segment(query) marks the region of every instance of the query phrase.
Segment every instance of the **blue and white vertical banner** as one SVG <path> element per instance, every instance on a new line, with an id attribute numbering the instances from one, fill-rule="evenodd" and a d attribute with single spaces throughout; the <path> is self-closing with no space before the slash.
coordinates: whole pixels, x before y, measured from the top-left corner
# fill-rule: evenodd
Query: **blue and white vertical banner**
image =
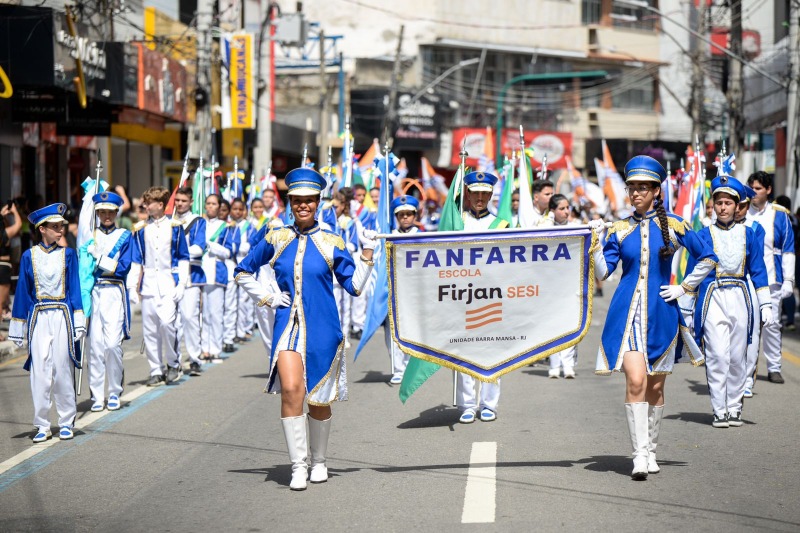
<path id="1" fill-rule="evenodd" d="M 394 341 L 408 354 L 473 376 L 481 381 L 494 381 L 501 376 L 580 342 L 590 326 L 594 278 L 594 266 L 589 250 L 592 243 L 592 232 L 586 225 L 566 228 L 503 230 L 476 233 L 448 232 L 387 235 L 387 273 L 389 289 L 389 318 Z"/>

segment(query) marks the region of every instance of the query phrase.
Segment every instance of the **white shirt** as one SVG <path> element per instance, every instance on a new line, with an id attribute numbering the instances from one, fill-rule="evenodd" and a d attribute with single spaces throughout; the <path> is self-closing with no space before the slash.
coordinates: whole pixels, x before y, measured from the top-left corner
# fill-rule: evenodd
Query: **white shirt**
<path id="1" fill-rule="evenodd" d="M 144 256 L 143 275 L 141 291 L 142 296 L 173 296 L 175 284 L 172 272 L 172 221 L 165 216 L 148 224 L 140 231 L 144 231 L 144 241 L 145 245 Z"/>

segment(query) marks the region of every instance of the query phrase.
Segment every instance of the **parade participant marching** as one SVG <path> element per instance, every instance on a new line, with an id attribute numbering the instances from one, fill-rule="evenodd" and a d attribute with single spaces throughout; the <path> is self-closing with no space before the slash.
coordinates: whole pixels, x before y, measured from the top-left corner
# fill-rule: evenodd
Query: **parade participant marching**
<path id="1" fill-rule="evenodd" d="M 464 181 L 467 188 L 467 196 L 470 205 L 469 209 L 463 212 L 464 231 L 483 231 L 493 229 L 501 229 L 507 227 L 507 221 L 498 218 L 489 212 L 487 206 L 498 178 L 491 174 L 483 172 L 471 172 L 465 176 Z M 458 422 L 467 424 L 475 421 L 476 413 L 480 412 L 480 419 L 487 422 L 495 420 L 497 416 L 497 407 L 500 395 L 500 378 L 494 383 L 480 383 L 479 399 L 476 390 L 476 379 L 466 373 L 457 373 L 457 406 L 462 412 Z"/>
<path id="2" fill-rule="evenodd" d="M 549 379 L 558 379 L 563 369 L 564 378 L 573 380 L 576 376 L 574 368 L 577 357 L 577 345 L 573 345 L 565 350 L 553 354 L 549 356 L 550 368 L 548 372 Z M 569 221 L 571 207 L 569 201 L 566 196 L 559 194 L 555 194 L 549 199 L 548 212 L 548 216 L 538 225 L 541 227 L 575 225 Z"/>
<path id="3" fill-rule="evenodd" d="M 359 246 L 357 222 L 350 216 L 350 202 L 352 198 L 352 189 L 345 187 L 335 193 L 332 202 L 332 206 L 335 211 L 336 223 L 347 250 L 352 255 L 356 254 Z M 345 340 L 345 348 L 351 348 L 349 340 L 352 314 L 352 305 L 355 298 L 350 294 L 334 278 L 334 294 L 340 318 L 341 325 Z"/>
<path id="4" fill-rule="evenodd" d="M 257 232 L 267 220 L 266 216 L 264 214 L 265 210 L 264 203 L 260 198 L 255 198 L 251 203 L 250 209 L 251 211 L 251 215 L 249 218 L 250 224 Z"/>
<path id="5" fill-rule="evenodd" d="M 93 402 L 90 411 L 102 411 L 105 405 L 106 380 L 108 389 L 108 411 L 120 409 L 120 398 L 123 388 L 123 359 L 122 341 L 129 339 L 130 311 L 125 281 L 131 264 L 131 232 L 115 225 L 116 218 L 124 199 L 113 192 L 104 192 L 93 195 L 95 211 L 100 223 L 94 234 L 94 243 L 86 249 L 96 259 L 95 282 L 92 291 L 92 311 L 89 329 L 89 384 Z"/>
<path id="6" fill-rule="evenodd" d="M 204 218 L 190 211 L 194 191 L 189 187 L 180 187 L 175 194 L 175 213 L 172 220 L 180 222 L 184 230 L 188 248 L 190 268 L 190 276 L 183 297 L 180 302 L 180 318 L 177 329 L 178 342 L 183 339 L 190 359 L 189 370 L 190 375 L 197 376 L 202 373 L 201 346 L 200 340 L 201 336 L 201 293 L 206 281 L 205 275 L 201 265 L 201 260 L 206 247 L 206 222 Z"/>
<path id="7" fill-rule="evenodd" d="M 8 337 L 19 347 L 28 341 L 29 353 L 24 368 L 29 371 L 34 412 L 34 425 L 38 430 L 32 441 L 37 444 L 51 438 L 49 412 L 54 398 L 59 419 L 59 436 L 63 441 L 73 438 L 73 426 L 76 413 L 76 402 L 72 366 L 79 366 L 80 357 L 78 343 L 85 333 L 85 320 L 82 308 L 77 254 L 74 249 L 61 247 L 56 244 L 64 231 L 66 205 L 57 202 L 33 212 L 27 217 L 41 242 L 22 253 Z"/>
<path id="8" fill-rule="evenodd" d="M 270 360 L 268 387 L 269 392 L 281 391 L 281 421 L 292 465 L 291 490 L 305 490 L 308 477 L 307 446 L 311 453 L 311 483 L 327 481 L 326 453 L 331 419 L 331 402 L 347 400 L 347 388 L 343 338 L 333 292 L 333 277 L 353 295 L 359 294 L 372 270 L 372 253 L 377 244 L 374 233 L 367 233 L 363 254 L 355 263 L 338 234 L 321 228 L 316 219 L 321 192 L 327 185 L 325 178 L 311 168 L 300 168 L 288 172 L 286 179 L 294 225 L 272 230 L 251 251 L 236 269 L 236 281 L 262 306 L 267 305 L 276 309 L 275 334 Z M 280 292 L 268 293 L 253 276 L 267 262 L 273 266 Z M 303 403 L 308 403 L 309 412 L 307 433 Z"/>
<path id="9" fill-rule="evenodd" d="M 793 295 L 795 268 L 794 234 L 787 210 L 781 206 L 769 202 L 769 196 L 772 192 L 773 181 L 771 175 L 759 170 L 748 177 L 748 185 L 754 190 L 755 194 L 751 201 L 747 218 L 758 222 L 765 231 L 764 246 L 764 260 L 766 265 L 772 302 L 773 316 L 777 318 L 774 322 L 763 327 L 761 333 L 764 355 L 767 361 L 768 381 L 781 384 L 785 382 L 781 372 L 781 325 L 780 320 L 782 299 Z"/>
<path id="10" fill-rule="evenodd" d="M 551 181 L 544 179 L 534 180 L 532 187 L 533 202 L 535 221 L 537 222 L 547 217 L 549 213 L 549 202 L 554 193 L 554 186 Z"/>
<path id="11" fill-rule="evenodd" d="M 201 335 L 202 357 L 215 362 L 221 361 L 220 356 L 223 346 L 223 332 L 225 301 L 225 292 L 228 282 L 229 274 L 225 260 L 231 257 L 239 247 L 239 236 L 235 228 L 230 227 L 226 221 L 219 218 L 219 214 L 221 202 L 219 196 L 211 193 L 206 199 L 205 205 L 206 221 L 206 232 L 205 236 L 206 252 L 203 256 L 201 264 L 206 278 L 206 283 L 203 287 L 203 326 Z"/>
<path id="12" fill-rule="evenodd" d="M 233 279 L 234 266 L 246 256 L 250 248 L 249 239 L 257 231 L 246 216 L 246 204 L 240 199 L 235 199 L 231 205 L 231 222 L 235 223 L 240 239 L 240 244 L 236 256 L 236 262 L 227 262 L 230 280 L 225 292 L 231 291 L 236 295 L 235 312 L 233 316 L 234 324 L 230 325 L 226 321 L 226 327 L 231 327 L 234 333 L 233 343 L 247 342 L 252 336 L 254 325 L 254 306 L 252 300 L 244 290 L 239 290 Z"/>
<path id="13" fill-rule="evenodd" d="M 625 373 L 626 383 L 625 408 L 633 453 L 633 480 L 645 480 L 648 474 L 659 472 L 655 454 L 664 407 L 664 383 L 680 353 L 675 352 L 679 333 L 693 364 L 702 364 L 702 355 L 685 323 L 675 300 L 696 288 L 705 276 L 714 269 L 717 260 L 713 252 L 689 227 L 679 216 L 665 213 L 660 186 L 666 176 L 666 170 L 656 160 L 647 156 L 635 156 L 625 166 L 625 177 L 634 212 L 630 218 L 616 222 L 609 230 L 605 247 L 600 249 L 599 240 L 592 251 L 596 276 L 604 280 L 622 262 L 624 272 L 610 304 L 597 359 L 596 373 L 603 375 L 621 371 Z M 678 246 L 685 246 L 697 262 L 697 266 L 681 285 L 669 285 L 672 258 Z M 596 238 L 604 230 L 603 220 L 594 220 L 590 223 Z"/>
<path id="14" fill-rule="evenodd" d="M 415 224 L 419 206 L 419 202 L 414 196 L 405 195 L 394 199 L 390 205 L 390 212 L 394 215 L 396 222 L 395 227 L 392 231 L 393 234 L 416 233 L 420 230 Z M 392 338 L 390 326 L 387 320 L 384 324 L 385 339 L 387 347 L 389 351 L 392 363 L 392 375 L 389 383 L 393 385 L 398 385 L 402 383 L 402 378 L 409 361 L 409 355 L 403 352 L 397 344 L 393 342 Z"/>
<path id="15" fill-rule="evenodd" d="M 773 321 L 769 290 L 763 256 L 763 248 L 753 229 L 734 221 L 739 199 L 746 196 L 743 185 L 732 177 L 723 175 L 715 178 L 710 185 L 715 215 L 715 223 L 699 231 L 698 236 L 713 250 L 719 261 L 715 269 L 715 275 L 706 277 L 699 286 L 694 315 L 695 336 L 704 352 L 707 378 L 713 413 L 712 425 L 717 428 L 736 427 L 743 425 L 741 416 L 746 374 L 746 352 L 755 319 L 769 326 Z M 761 311 L 755 315 L 747 284 L 748 274 L 754 286 Z M 690 272 L 693 265 L 691 260 L 686 270 Z"/>
<path id="16" fill-rule="evenodd" d="M 752 398 L 755 381 L 757 362 L 760 349 L 761 325 L 757 322 L 752 329 L 751 338 L 747 348 L 746 362 L 744 398 Z M 737 207 L 736 218 L 736 222 L 744 225 L 753 229 L 759 245 L 763 248 L 765 233 L 764 229 L 757 221 L 747 218 L 747 214 L 750 206 L 750 202 L 755 195 L 755 191 L 747 185 L 742 185 L 745 191 L 745 195 L 741 200 Z M 748 288 L 751 301 L 757 301 L 757 297 L 755 288 L 748 274 Z"/>
<path id="17" fill-rule="evenodd" d="M 178 305 L 183 296 L 189 276 L 189 254 L 184 231 L 180 222 L 170 220 L 165 214 L 165 207 L 170 197 L 169 189 L 160 186 L 149 188 L 143 193 L 142 202 L 150 219 L 136 223 L 133 239 L 131 266 L 126 283 L 130 302 L 136 304 L 141 296 L 143 334 L 146 353 L 150 368 L 150 377 L 146 385 L 151 387 L 178 381 L 183 374 L 176 325 Z"/>
<path id="18" fill-rule="evenodd" d="M 237 264 L 235 258 L 241 243 L 241 236 L 236 221 L 231 218 L 232 204 L 223 199 L 220 203 L 218 218 L 224 222 L 231 237 L 235 237 L 235 246 L 230 255 L 224 259 L 227 278 L 225 288 L 222 338 L 223 346 L 222 351 L 226 353 L 233 353 L 236 349 L 235 344 L 237 340 L 236 331 L 238 316 L 238 287 L 233 278 L 233 272 Z"/>

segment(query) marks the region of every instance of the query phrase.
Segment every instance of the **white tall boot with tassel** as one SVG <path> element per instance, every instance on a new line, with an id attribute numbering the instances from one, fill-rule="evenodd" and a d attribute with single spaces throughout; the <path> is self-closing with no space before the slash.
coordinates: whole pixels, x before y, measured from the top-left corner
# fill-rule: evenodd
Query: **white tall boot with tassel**
<path id="1" fill-rule="evenodd" d="M 633 452 L 633 470 L 631 476 L 634 480 L 646 480 L 648 475 L 648 457 L 649 453 L 648 448 L 649 443 L 648 420 L 648 408 L 649 406 L 647 402 L 638 402 L 636 403 L 625 403 L 625 407 Z"/>
<path id="2" fill-rule="evenodd" d="M 649 406 L 648 413 L 649 442 L 648 451 L 648 472 L 652 474 L 659 473 L 660 469 L 656 461 L 656 451 L 663 414 L 664 406 Z"/>
<path id="3" fill-rule="evenodd" d="M 307 489 L 308 467 L 306 462 L 308 453 L 307 444 L 306 415 L 295 417 L 281 418 L 281 421 L 292 467 L 292 478 L 290 484 L 290 489 L 298 491 Z"/>
<path id="4" fill-rule="evenodd" d="M 326 463 L 326 455 L 330 430 L 331 418 L 320 421 L 310 416 L 308 417 L 309 429 L 309 442 L 311 458 L 311 462 L 310 483 L 322 483 L 328 481 L 328 473 Z"/>

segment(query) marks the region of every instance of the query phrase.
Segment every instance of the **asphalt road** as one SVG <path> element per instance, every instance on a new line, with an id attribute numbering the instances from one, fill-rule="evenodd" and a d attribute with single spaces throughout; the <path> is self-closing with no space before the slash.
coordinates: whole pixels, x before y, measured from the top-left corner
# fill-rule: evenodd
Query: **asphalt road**
<path id="1" fill-rule="evenodd" d="M 388 383 L 388 357 L 380 331 L 355 364 L 349 363 L 350 401 L 335 405 L 329 452 L 330 481 L 301 492 L 289 491 L 290 468 L 279 421 L 279 397 L 262 393 L 266 377 L 266 355 L 259 339 L 245 344 L 222 364 L 206 366 L 202 377 L 185 377 L 178 385 L 142 389 L 148 371 L 138 336 L 125 344 L 126 393 L 136 396 L 115 413 L 90 414 L 87 386 L 80 400 L 78 427 L 74 441 L 32 445 L 32 410 L 27 376 L 18 358 L 0 363 L 0 505 L 0 531 L 264 531 L 289 528 L 301 531 L 511 530 L 630 531 L 800 531 L 800 472 L 797 407 L 800 403 L 800 359 L 790 353 L 784 364 L 785 385 L 768 384 L 762 367 L 755 398 L 746 402 L 742 428 L 713 429 L 703 369 L 681 364 L 666 383 L 667 403 L 658 454 L 663 471 L 644 482 L 631 481 L 630 443 L 623 409 L 624 377 L 593 375 L 595 355 L 610 294 L 597 299 L 592 328 L 579 348 L 578 377 L 572 380 L 548 380 L 546 365 L 531 366 L 503 378 L 498 420 L 490 423 L 457 424 L 458 412 L 452 406 L 452 373 L 442 369 L 404 405 Z"/>

